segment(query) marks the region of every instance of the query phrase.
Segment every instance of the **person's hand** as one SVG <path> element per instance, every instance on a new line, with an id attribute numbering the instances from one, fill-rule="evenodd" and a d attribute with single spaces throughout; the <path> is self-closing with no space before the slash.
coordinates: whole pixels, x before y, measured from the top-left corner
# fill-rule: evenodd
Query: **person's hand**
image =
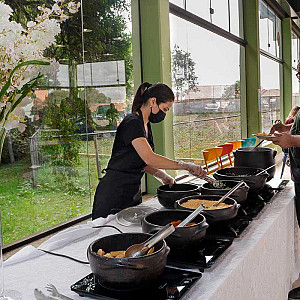
<path id="1" fill-rule="evenodd" d="M 193 175 L 197 177 L 198 177 L 202 178 L 206 176 L 206 173 L 201 166 L 193 163 L 180 161 L 179 163 L 179 167 L 188 171 Z"/>
<path id="2" fill-rule="evenodd" d="M 287 126 L 282 123 L 275 123 L 270 130 L 270 134 L 272 134 L 276 131 L 280 133 L 289 131 L 290 129 L 291 128 Z"/>
<path id="3" fill-rule="evenodd" d="M 294 146 L 294 136 L 289 133 L 285 132 L 281 133 L 274 133 L 275 137 L 270 137 L 269 139 L 266 135 L 266 140 L 271 141 L 275 144 L 280 146 L 282 148 L 289 148 Z"/>
<path id="4" fill-rule="evenodd" d="M 153 174 L 154 178 L 155 177 L 165 185 L 169 185 L 171 187 L 174 183 L 175 185 L 175 180 L 172 176 L 168 175 L 165 171 L 161 170 L 156 170 L 158 171 Z"/>

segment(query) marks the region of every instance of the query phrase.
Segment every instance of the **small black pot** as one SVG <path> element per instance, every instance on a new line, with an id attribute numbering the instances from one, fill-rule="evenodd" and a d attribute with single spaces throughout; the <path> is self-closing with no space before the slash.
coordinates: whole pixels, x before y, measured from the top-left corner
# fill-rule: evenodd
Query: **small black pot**
<path id="1" fill-rule="evenodd" d="M 254 174 L 258 173 L 264 169 L 245 167 L 230 167 L 228 168 L 221 169 L 216 171 L 213 175 L 217 180 L 232 180 L 239 181 L 243 180 L 249 187 L 251 192 L 256 192 L 262 189 L 266 183 L 267 179 L 269 175 L 266 171 L 261 174 L 257 176 Z"/>
<path id="2" fill-rule="evenodd" d="M 159 203 L 166 208 L 173 209 L 174 207 L 175 201 L 182 198 L 186 196 L 193 195 L 199 193 L 200 188 L 198 185 L 190 184 L 175 184 L 171 187 L 168 186 L 170 185 L 163 185 L 157 188 L 157 195 Z"/>
<path id="3" fill-rule="evenodd" d="M 91 269 L 98 279 L 101 284 L 109 288 L 124 290 L 139 289 L 156 282 L 158 278 L 162 275 L 166 262 L 169 249 L 164 240 L 157 243 L 152 254 L 134 258 L 112 258 L 101 256 L 96 253 L 100 248 L 106 252 L 126 250 L 131 245 L 144 242 L 152 236 L 145 233 L 122 233 L 103 237 L 91 243 L 87 250 L 87 254 Z"/>
<path id="4" fill-rule="evenodd" d="M 205 236 L 208 225 L 204 216 L 199 214 L 195 219 L 191 221 L 197 224 L 180 228 L 176 228 L 174 232 L 169 236 L 165 240 L 171 251 L 173 253 L 177 251 L 183 251 L 193 247 Z M 155 233 L 169 223 L 173 221 L 184 220 L 192 212 L 181 210 L 163 210 L 154 212 L 147 215 L 142 219 L 142 228 L 143 232 L 151 233 L 151 234 Z"/>
<path id="5" fill-rule="evenodd" d="M 219 182 L 226 184 L 226 186 L 230 189 L 219 189 L 215 188 L 209 183 L 204 183 L 201 187 L 201 195 L 215 195 L 222 196 L 226 194 L 229 190 L 239 183 L 239 181 L 229 180 L 224 180 Z M 245 201 L 247 199 L 249 188 L 249 187 L 245 182 L 245 184 L 238 188 L 234 193 L 230 195 L 230 198 L 234 199 L 237 203 L 241 203 Z"/>
<path id="6" fill-rule="evenodd" d="M 224 203 L 229 204 L 233 205 L 232 206 L 224 208 L 212 210 L 204 210 L 200 213 L 204 215 L 205 215 L 206 219 L 209 224 L 234 218 L 237 214 L 240 206 L 235 200 L 231 198 L 224 199 Z M 187 208 L 181 205 L 182 203 L 186 202 L 191 199 L 200 199 L 207 200 L 216 201 L 220 200 L 221 196 L 205 195 L 196 195 L 192 196 L 189 196 L 176 201 L 175 205 L 176 207 L 177 208 L 185 210 L 194 211 L 194 209 Z"/>
<path id="7" fill-rule="evenodd" d="M 234 156 L 234 166 L 259 168 L 264 169 L 275 164 L 275 157 L 277 153 L 277 151 L 271 148 L 260 147 L 256 148 L 252 147 L 246 147 L 242 148 L 239 148 L 235 151 L 233 152 Z M 268 181 L 274 177 L 275 171 L 275 165 L 274 167 L 268 170 L 269 176 L 266 181 Z"/>

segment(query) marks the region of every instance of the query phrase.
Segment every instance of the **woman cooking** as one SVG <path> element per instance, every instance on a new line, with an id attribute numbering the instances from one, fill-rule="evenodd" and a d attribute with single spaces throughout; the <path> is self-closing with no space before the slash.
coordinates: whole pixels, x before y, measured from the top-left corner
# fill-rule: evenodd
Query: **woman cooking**
<path id="1" fill-rule="evenodd" d="M 180 162 L 175 161 L 154 153 L 154 146 L 150 123 L 157 123 L 163 121 L 166 115 L 171 108 L 174 101 L 174 95 L 171 89 L 167 85 L 160 83 L 152 85 L 145 81 L 138 89 L 133 102 L 132 109 L 132 114 L 127 115 L 118 126 L 110 160 L 107 167 L 105 176 L 102 178 L 97 187 L 94 199 L 92 215 L 92 219 L 107 216 L 128 207 L 140 204 L 142 200 L 140 186 L 142 177 L 145 172 L 154 176 L 165 184 L 174 185 L 174 179 L 165 172 L 164 169 L 175 170 L 187 170 L 193 175 L 199 177 L 203 177 L 207 174 L 200 166 L 192 163 Z"/>

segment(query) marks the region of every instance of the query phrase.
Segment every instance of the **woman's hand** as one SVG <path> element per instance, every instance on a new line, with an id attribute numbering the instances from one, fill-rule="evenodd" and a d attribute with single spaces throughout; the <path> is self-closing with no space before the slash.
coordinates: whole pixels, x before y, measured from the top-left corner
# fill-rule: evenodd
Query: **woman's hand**
<path id="1" fill-rule="evenodd" d="M 169 185 L 171 187 L 174 183 L 175 185 L 175 181 L 174 178 L 167 174 L 164 170 L 159 170 L 159 169 L 155 171 L 152 175 L 160 181 L 165 185 Z"/>
<path id="2" fill-rule="evenodd" d="M 272 141 L 274 144 L 278 145 L 282 148 L 289 148 L 295 146 L 295 136 L 294 136 L 289 133 L 285 132 L 283 133 L 274 133 L 275 137 L 270 138 L 266 137 L 266 140 Z"/>
<path id="3" fill-rule="evenodd" d="M 206 176 L 206 173 L 201 166 L 193 163 L 180 161 L 178 164 L 180 168 L 188 171 L 193 175 L 197 177 L 198 177 L 202 178 Z"/>
<path id="4" fill-rule="evenodd" d="M 175 185 L 175 181 L 174 178 L 167 174 L 168 173 L 163 173 L 165 174 L 159 179 L 161 179 L 163 184 L 165 185 L 169 185 L 171 187 L 174 183 Z"/>

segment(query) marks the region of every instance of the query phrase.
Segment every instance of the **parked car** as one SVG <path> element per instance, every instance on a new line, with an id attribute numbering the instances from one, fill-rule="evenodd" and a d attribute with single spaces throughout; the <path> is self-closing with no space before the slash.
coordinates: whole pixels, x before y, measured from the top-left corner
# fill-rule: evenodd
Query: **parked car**
<path id="1" fill-rule="evenodd" d="M 218 102 L 213 102 L 209 103 L 206 103 L 205 107 L 203 108 L 207 111 L 213 112 L 217 112 L 220 106 L 220 103 Z"/>
<path id="2" fill-rule="evenodd" d="M 85 118 L 81 118 L 75 121 L 76 126 L 75 133 L 76 133 L 80 134 L 81 138 L 81 140 L 86 140 L 88 135 L 88 140 L 92 140 L 94 136 L 86 133 L 94 133 L 95 130 L 94 129 L 92 126 L 86 126 L 86 122 Z"/>

